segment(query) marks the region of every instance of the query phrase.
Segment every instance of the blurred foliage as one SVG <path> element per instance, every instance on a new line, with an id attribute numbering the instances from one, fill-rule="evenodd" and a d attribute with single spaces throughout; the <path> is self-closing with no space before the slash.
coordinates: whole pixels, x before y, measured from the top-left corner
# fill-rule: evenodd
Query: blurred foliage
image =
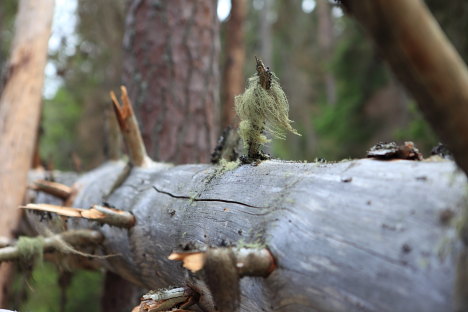
<path id="1" fill-rule="evenodd" d="M 42 128 L 43 134 L 41 138 L 41 147 L 40 149 L 41 159 L 52 161 L 57 168 L 73 169 L 73 164 L 71 160 L 71 155 L 75 150 L 75 143 L 77 139 L 76 132 L 76 126 L 82 112 L 82 107 L 78 99 L 74 97 L 74 93 L 69 91 L 66 87 L 61 87 L 57 92 L 53 98 L 45 101 L 43 109 L 42 122 Z"/>
<path id="2" fill-rule="evenodd" d="M 10 1 L 2 0 L 0 3 L 0 69 L 0 73 L 2 72 L 8 55 L 10 46 L 13 38 L 14 32 L 14 20 L 18 5 L 17 1 Z"/>
<path id="3" fill-rule="evenodd" d="M 100 272 L 86 271 L 82 270 L 74 272 L 69 285 L 64 291 L 67 299 L 62 310 L 60 306 L 62 290 L 58 283 L 59 275 L 57 268 L 51 263 L 45 262 L 38 265 L 32 272 L 31 279 L 24 278 L 29 274 L 23 275 L 17 275 L 13 284 L 12 290 L 15 295 L 22 294 L 20 300 L 15 300 L 17 305 L 10 308 L 23 312 L 76 312 L 83 311 L 96 312 L 100 311 L 101 285 L 103 281 L 103 276 Z"/>
<path id="4" fill-rule="evenodd" d="M 56 74 L 61 81 L 62 86 L 54 97 L 44 103 L 44 111 L 42 126 L 44 130 L 40 143 L 40 150 L 42 155 L 46 160 L 51 161 L 56 168 L 64 170 L 76 170 L 76 158 L 83 166 L 82 170 L 88 170 L 99 165 L 105 160 L 104 147 L 106 143 L 105 138 L 106 111 L 111 109 L 108 92 L 119 87 L 121 72 L 122 42 L 124 23 L 124 0 L 103 0 L 99 1 L 87 0 L 80 0 L 77 8 L 78 22 L 76 32 L 76 41 L 69 38 L 62 38 L 60 49 L 48 57 L 56 70 Z M 73 163 L 70 157 L 72 153 L 77 156 Z"/>
<path id="5" fill-rule="evenodd" d="M 407 126 L 396 131 L 395 136 L 399 142 L 408 141 L 413 141 L 418 143 L 417 147 L 422 151 L 426 151 L 425 155 L 428 155 L 432 148 L 437 144 L 438 140 L 436 136 L 417 108 L 416 104 L 412 101 L 408 105 L 411 120 Z"/>
<path id="6" fill-rule="evenodd" d="M 364 104 L 375 91 L 388 83 L 388 75 L 383 63 L 377 56 L 372 45 L 353 21 L 346 19 L 346 27 L 337 44 L 331 68 L 337 81 L 337 104 L 331 105 L 325 102 L 325 94 L 321 94 L 320 103 L 320 113 L 312 119 L 320 139 L 316 153 L 321 157 L 334 159 L 338 158 L 363 156 L 366 147 L 361 143 L 366 143 L 377 125 L 374 121 L 366 117 L 363 111 Z"/>

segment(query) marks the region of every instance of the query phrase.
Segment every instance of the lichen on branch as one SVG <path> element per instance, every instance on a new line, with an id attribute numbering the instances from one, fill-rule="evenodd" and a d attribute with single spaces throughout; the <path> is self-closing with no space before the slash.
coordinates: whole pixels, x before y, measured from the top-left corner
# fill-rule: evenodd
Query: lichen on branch
<path id="1" fill-rule="evenodd" d="M 292 121 L 288 117 L 289 107 L 287 98 L 279 83 L 279 79 L 263 63 L 260 59 L 256 58 L 257 68 L 257 73 L 248 80 L 248 86 L 244 93 L 235 97 L 235 106 L 236 112 L 241 121 L 239 127 L 239 134 L 244 143 L 244 147 L 248 149 L 248 158 L 252 160 L 257 159 L 264 159 L 264 155 L 260 151 L 261 146 L 269 141 L 264 133 L 266 131 L 276 138 L 285 139 L 287 131 L 300 136 L 300 134 L 291 126 Z"/>

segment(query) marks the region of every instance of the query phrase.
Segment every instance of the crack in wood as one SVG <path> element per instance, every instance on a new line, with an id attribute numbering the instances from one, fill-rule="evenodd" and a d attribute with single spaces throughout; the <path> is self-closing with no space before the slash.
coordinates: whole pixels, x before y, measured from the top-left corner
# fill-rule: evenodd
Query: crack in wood
<path id="1" fill-rule="evenodd" d="M 194 201 L 207 202 L 218 202 L 234 204 L 238 204 L 247 207 L 261 209 L 267 209 L 270 207 L 255 206 L 244 203 L 238 201 L 221 199 L 203 198 L 194 198 L 189 196 L 181 195 L 176 195 L 169 192 L 158 189 L 157 187 L 153 185 L 153 188 L 158 192 L 169 196 L 174 198 L 181 199 L 186 199 Z"/>

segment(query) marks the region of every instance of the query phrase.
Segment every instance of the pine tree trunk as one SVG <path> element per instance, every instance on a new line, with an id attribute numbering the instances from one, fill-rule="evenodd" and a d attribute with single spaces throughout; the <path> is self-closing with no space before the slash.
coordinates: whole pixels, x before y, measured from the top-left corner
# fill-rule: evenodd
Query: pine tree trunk
<path id="1" fill-rule="evenodd" d="M 181 0 L 162 1 L 155 3 L 148 0 L 132 0 L 128 9 L 124 39 L 124 84 L 128 87 L 130 96 L 134 103 L 136 113 L 141 124 L 142 135 L 149 154 L 153 159 L 177 163 L 198 162 L 207 162 L 215 143 L 217 131 L 219 70 L 218 65 L 219 43 L 219 24 L 216 12 L 216 0 L 185 1 Z"/>
<path id="2" fill-rule="evenodd" d="M 322 62 L 323 78 L 326 89 L 327 102 L 331 105 L 335 104 L 336 100 L 336 84 L 335 79 L 329 68 L 331 58 L 333 50 L 334 40 L 335 36 L 334 31 L 330 5 L 327 0 L 317 0 L 318 34 L 318 42 L 321 54 Z"/>

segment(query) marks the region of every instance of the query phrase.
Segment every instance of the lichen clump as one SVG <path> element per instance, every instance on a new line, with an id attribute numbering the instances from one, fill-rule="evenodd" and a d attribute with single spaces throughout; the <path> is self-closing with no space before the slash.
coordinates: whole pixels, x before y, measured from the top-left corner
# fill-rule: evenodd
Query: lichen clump
<path id="1" fill-rule="evenodd" d="M 239 127 L 239 135 L 243 139 L 244 145 L 248 150 L 248 157 L 255 158 L 261 154 L 260 147 L 269 141 L 264 133 L 266 131 L 276 138 L 285 139 L 287 131 L 297 135 L 301 135 L 291 126 L 292 121 L 288 118 L 289 106 L 286 96 L 279 83 L 279 79 L 263 65 L 262 61 L 257 59 L 257 74 L 248 79 L 248 86 L 244 93 L 235 97 L 235 106 L 236 112 L 241 121 Z"/>

